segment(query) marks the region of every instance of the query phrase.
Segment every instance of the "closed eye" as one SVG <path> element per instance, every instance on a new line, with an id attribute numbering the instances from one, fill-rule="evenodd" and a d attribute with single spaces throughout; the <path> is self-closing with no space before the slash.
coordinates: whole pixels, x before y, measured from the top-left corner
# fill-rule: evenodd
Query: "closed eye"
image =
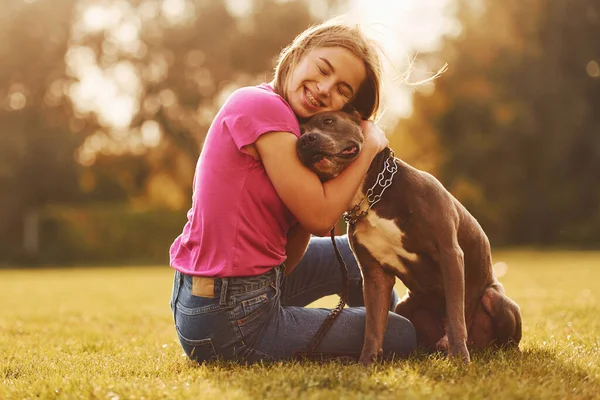
<path id="1" fill-rule="evenodd" d="M 342 96 L 350 100 L 353 98 L 353 91 L 351 87 L 347 84 L 343 82 L 338 85 L 337 92 Z M 330 72 L 324 69 L 317 63 L 316 65 L 319 70 L 320 73 L 324 76 L 329 76 Z"/>
<path id="2" fill-rule="evenodd" d="M 344 97 L 349 98 L 347 99 L 352 99 L 352 95 L 348 88 L 343 85 L 340 85 L 338 88 L 338 93 Z"/>

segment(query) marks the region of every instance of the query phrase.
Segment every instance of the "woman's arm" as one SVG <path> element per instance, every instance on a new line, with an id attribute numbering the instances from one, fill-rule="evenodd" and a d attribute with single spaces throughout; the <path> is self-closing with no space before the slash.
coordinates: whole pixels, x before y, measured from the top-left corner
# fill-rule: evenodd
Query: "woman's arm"
<path id="1" fill-rule="evenodd" d="M 322 236 L 326 235 L 339 219 L 343 212 L 350 208 L 352 199 L 362 182 L 375 155 L 388 145 L 385 134 L 371 122 L 363 122 L 362 126 L 365 138 L 360 154 L 341 174 L 325 183 L 321 183 L 318 177 L 301 163 L 296 153 L 296 147 L 297 137 L 289 132 L 270 132 L 262 135 L 256 140 L 255 145 L 268 175 L 282 201 L 294 215 L 302 226 L 310 233 Z"/>

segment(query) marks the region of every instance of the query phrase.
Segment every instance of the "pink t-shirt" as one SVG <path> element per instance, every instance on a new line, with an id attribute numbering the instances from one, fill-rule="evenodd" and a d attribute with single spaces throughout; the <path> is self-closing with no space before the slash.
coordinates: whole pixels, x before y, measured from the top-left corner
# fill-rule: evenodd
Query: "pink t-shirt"
<path id="1" fill-rule="evenodd" d="M 264 273 L 283 262 L 286 257 L 285 251 L 288 231 L 297 221 L 278 196 L 262 163 L 240 149 L 246 145 L 254 143 L 261 134 L 272 131 L 285 131 L 300 136 L 299 124 L 291 107 L 267 83 L 254 87 L 245 87 L 234 92 L 215 117 L 208 132 L 204 146 L 196 167 L 193 189 L 192 206 L 187 215 L 188 219 L 181 235 L 176 238 L 170 249 L 170 263 L 173 268 L 190 275 L 218 277 L 253 276 Z"/>

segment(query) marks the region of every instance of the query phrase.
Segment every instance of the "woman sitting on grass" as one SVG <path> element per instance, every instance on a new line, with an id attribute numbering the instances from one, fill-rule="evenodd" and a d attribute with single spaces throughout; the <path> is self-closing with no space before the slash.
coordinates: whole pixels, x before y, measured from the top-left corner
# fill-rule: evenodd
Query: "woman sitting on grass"
<path id="1" fill-rule="evenodd" d="M 330 21 L 305 31 L 281 52 L 272 83 L 239 89 L 230 96 L 213 121 L 196 168 L 192 207 L 182 234 L 175 240 L 170 249 L 171 266 L 176 270 L 171 304 L 178 336 L 184 350 L 191 359 L 201 362 L 218 358 L 248 362 L 291 359 L 296 351 L 304 351 L 331 310 L 304 307 L 321 297 L 342 292 L 342 279 L 329 237 L 310 237 L 327 234 L 350 204 L 376 154 L 389 145 L 385 135 L 372 121 L 363 121 L 364 144 L 358 158 L 335 179 L 321 183 L 317 176 L 302 165 L 296 154 L 296 143 L 300 134 L 299 122 L 319 112 L 340 110 L 349 103 L 367 120 L 377 113 L 380 97 L 381 65 L 376 46 L 356 27 Z M 327 354 L 359 354 L 364 343 L 365 307 L 345 308 L 315 351 Z M 416 347 L 414 327 L 407 319 L 390 312 L 383 348 L 384 356 L 406 357 Z M 345 235 L 335 240 L 348 266 L 351 281 L 350 306 L 363 306 L 361 275 Z"/>

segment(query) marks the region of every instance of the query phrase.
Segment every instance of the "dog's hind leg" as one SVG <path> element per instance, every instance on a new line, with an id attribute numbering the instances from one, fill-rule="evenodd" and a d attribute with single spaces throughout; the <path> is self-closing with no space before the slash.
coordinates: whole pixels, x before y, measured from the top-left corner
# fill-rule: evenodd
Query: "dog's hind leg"
<path id="1" fill-rule="evenodd" d="M 498 284 L 498 287 L 492 286 L 486 289 L 481 299 L 482 306 L 486 313 L 490 316 L 496 341 L 495 345 L 502 346 L 511 346 L 518 347 L 522 334 L 522 323 L 520 309 L 518 305 L 504 294 L 502 286 Z"/>
<path id="2" fill-rule="evenodd" d="M 415 328 L 417 336 L 417 343 L 427 351 L 434 351 L 438 350 L 436 345 L 446 334 L 442 318 L 431 311 L 422 307 L 412 298 L 407 294 L 396 307 L 395 312 L 410 320 Z"/>
<path id="3" fill-rule="evenodd" d="M 481 299 L 476 305 L 476 309 L 473 315 L 471 323 L 469 327 L 467 344 L 469 348 L 482 349 L 492 347 L 495 340 L 495 336 L 492 318 L 485 310 L 483 306 Z"/>

